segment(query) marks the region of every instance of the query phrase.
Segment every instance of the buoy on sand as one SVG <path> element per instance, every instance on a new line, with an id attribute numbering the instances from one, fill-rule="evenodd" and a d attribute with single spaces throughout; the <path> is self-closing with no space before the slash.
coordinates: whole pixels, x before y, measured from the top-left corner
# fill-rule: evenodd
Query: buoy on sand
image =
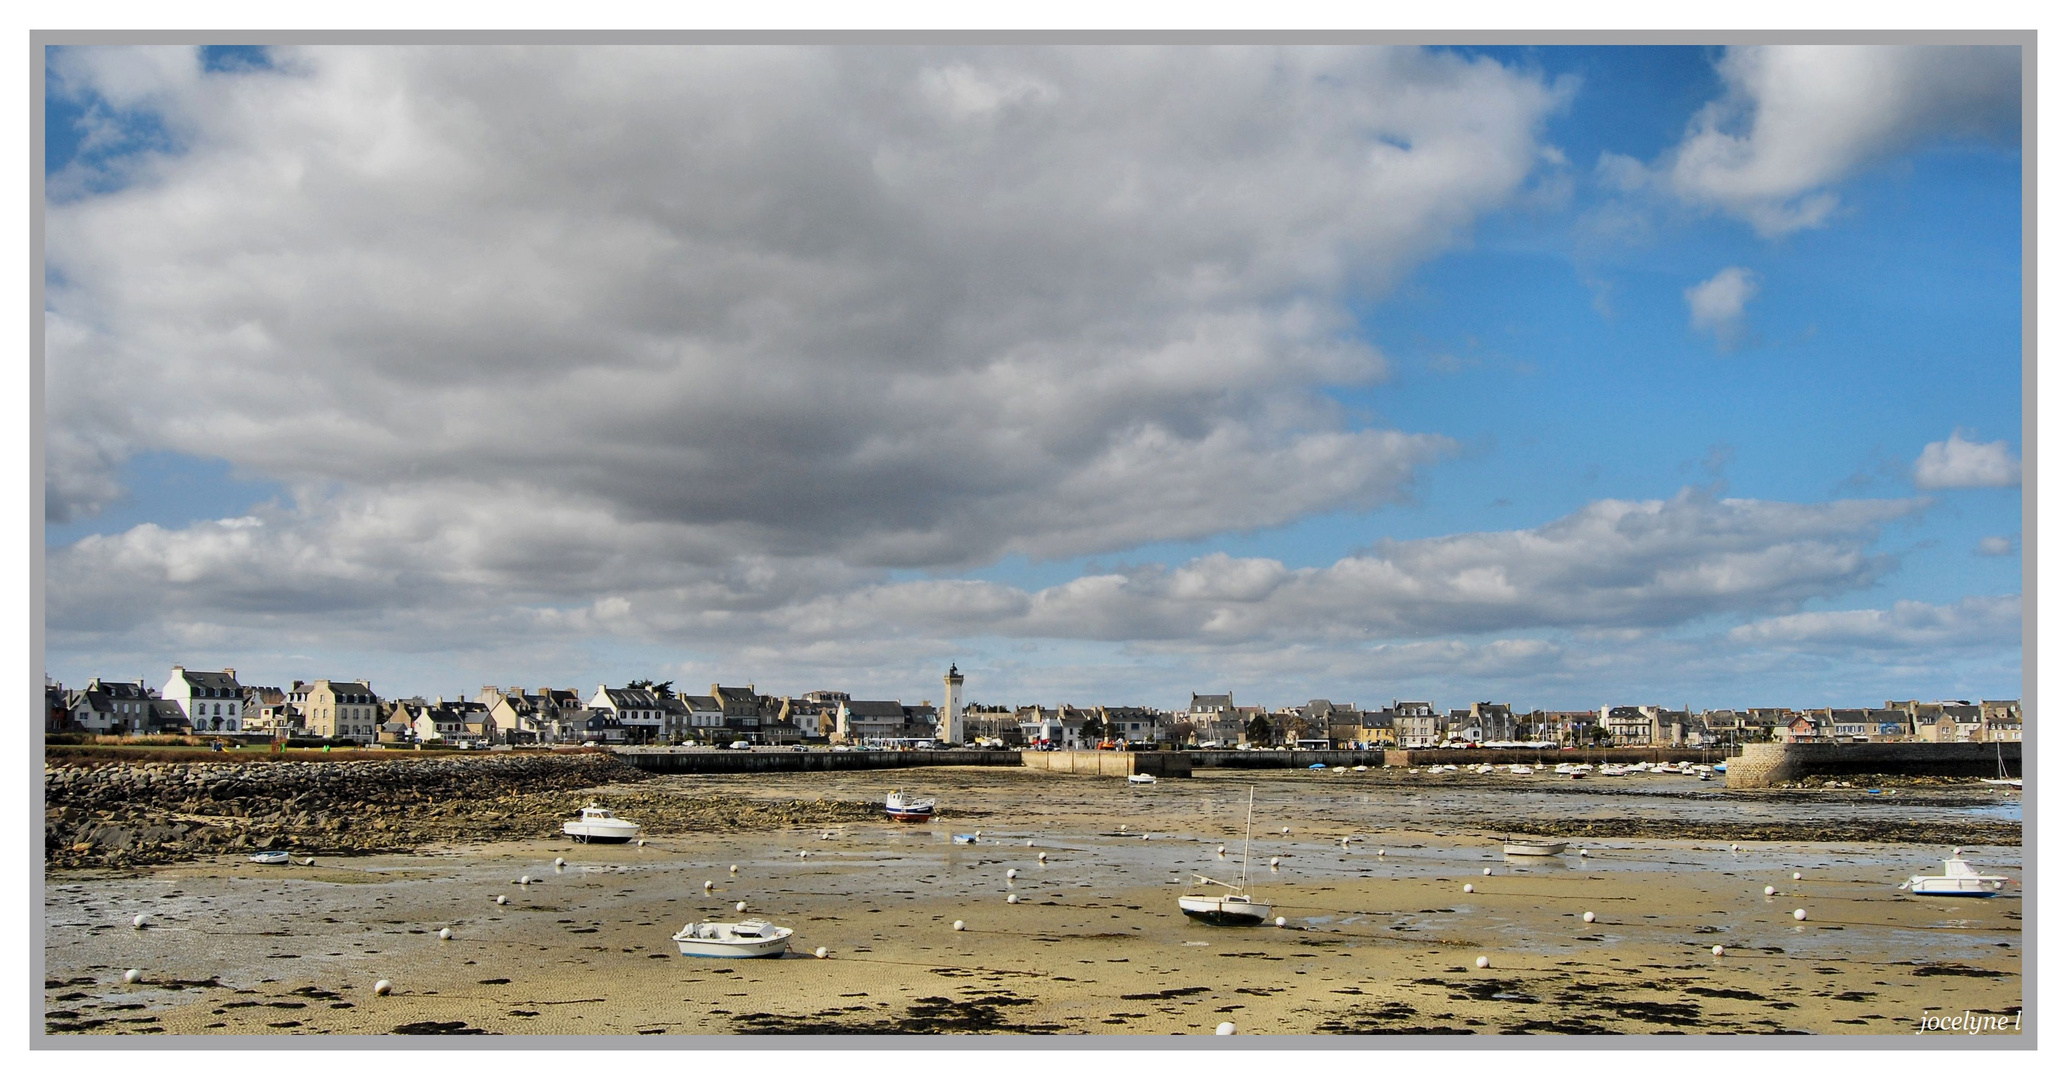
<path id="1" fill-rule="evenodd" d="M 729 865 L 728 872 L 731 876 L 736 876 L 738 872 L 737 864 Z"/>
<path id="2" fill-rule="evenodd" d="M 1278 916 L 1275 920 L 1275 925 L 1281 928 L 1286 926 L 1286 920 L 1284 916 Z"/>
<path id="3" fill-rule="evenodd" d="M 1269 865 L 1274 871 L 1279 865 L 1280 861 L 1278 857 L 1271 857 Z"/>
<path id="4" fill-rule="evenodd" d="M 143 929 L 147 924 L 147 919 L 145 915 L 141 914 L 136 914 L 132 920 L 132 926 L 137 929 Z"/>
<path id="5" fill-rule="evenodd" d="M 1484 868 L 1482 872 L 1484 876 L 1491 876 L 1493 872 L 1491 868 L 1487 867 L 1488 868 Z"/>
<path id="6" fill-rule="evenodd" d="M 963 920 L 955 920 L 952 924 L 952 929 L 957 932 L 963 931 L 965 928 L 965 924 Z"/>
<path id="7" fill-rule="evenodd" d="M 495 898 L 494 902 L 498 905 L 506 905 L 508 901 L 506 895 L 499 894 Z"/>
<path id="8" fill-rule="evenodd" d="M 1476 958 L 1475 963 L 1476 967 L 1482 969 L 1489 967 L 1490 962 L 1487 956 L 1482 955 Z"/>
<path id="9" fill-rule="evenodd" d="M 1030 839 L 1025 842 L 1024 846 L 1030 848 L 1034 846 L 1034 842 Z"/>
<path id="10" fill-rule="evenodd" d="M 1017 873 L 1016 869 L 1008 869 L 1006 872 L 1006 876 L 1008 880 L 1016 879 Z"/>
<path id="11" fill-rule="evenodd" d="M 1475 890 L 1472 884 L 1467 883 L 1463 887 L 1463 891 L 1466 893 L 1473 893 Z"/>
<path id="12" fill-rule="evenodd" d="M 373 989 L 376 996 L 386 996 L 390 994 L 392 990 L 392 984 L 389 980 L 383 979 L 376 982 Z"/>
<path id="13" fill-rule="evenodd" d="M 1802 875 L 1799 871 L 1792 873 L 1792 880 L 1801 880 Z"/>
<path id="14" fill-rule="evenodd" d="M 125 971 L 122 977 L 123 984 L 133 984 L 139 982 L 142 976 L 140 970 L 132 968 Z"/>
<path id="15" fill-rule="evenodd" d="M 436 933 L 440 940 L 449 940 L 453 934 L 449 928 L 442 928 Z"/>
<path id="16" fill-rule="evenodd" d="M 563 857 L 556 857 L 553 864 L 557 867 L 564 867 L 565 861 Z"/>
<path id="17" fill-rule="evenodd" d="M 808 851 L 804 850 L 799 850 L 797 854 L 800 859 L 808 857 Z"/>
<path id="18" fill-rule="evenodd" d="M 303 860 L 303 865 L 308 866 L 312 866 L 315 861 L 315 857 L 308 857 Z"/>
<path id="19" fill-rule="evenodd" d="M 1236 1026 L 1231 1022 L 1224 1022 L 1217 1025 L 1215 1032 L 1216 1035 L 1229 1036 L 1236 1034 Z"/>
<path id="20" fill-rule="evenodd" d="M 1595 913 L 1591 911 L 1585 911 L 1582 916 L 1583 921 L 1587 923 L 1593 923 L 1596 919 Z"/>
<path id="21" fill-rule="evenodd" d="M 708 894 L 714 890 L 714 882 L 710 880 L 706 880 L 703 885 L 703 889 Z"/>
<path id="22" fill-rule="evenodd" d="M 1009 904 L 1016 904 L 1018 901 L 1016 894 L 1008 894 L 1006 901 Z"/>
<path id="23" fill-rule="evenodd" d="M 1042 852 L 1037 855 L 1037 860 L 1043 864 L 1046 862 L 1048 857 L 1046 852 Z"/>
<path id="24" fill-rule="evenodd" d="M 1719 944 L 1712 947 L 1711 951 L 1714 956 L 1719 957 L 1723 956 L 1725 951 L 1723 946 Z"/>
<path id="25" fill-rule="evenodd" d="M 744 912 L 747 906 L 745 901 L 737 901 L 734 906 L 736 912 Z"/>
<path id="26" fill-rule="evenodd" d="M 1769 897 L 1775 895 L 1776 891 L 1775 887 L 1769 885 L 1764 887 L 1764 894 Z"/>
<path id="27" fill-rule="evenodd" d="M 819 945 L 814 952 L 814 956 L 819 959 L 825 959 L 829 954 L 828 948 Z"/>
<path id="28" fill-rule="evenodd" d="M 1806 919 L 1806 913 L 1804 909 L 1796 908 L 1793 913 L 1793 918 L 1797 921 L 1802 921 Z"/>

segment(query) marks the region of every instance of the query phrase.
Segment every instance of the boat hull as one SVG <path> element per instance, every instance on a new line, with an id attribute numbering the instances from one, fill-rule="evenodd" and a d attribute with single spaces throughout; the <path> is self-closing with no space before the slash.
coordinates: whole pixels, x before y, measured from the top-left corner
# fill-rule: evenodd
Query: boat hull
<path id="1" fill-rule="evenodd" d="M 1247 926 L 1260 924 L 1269 917 L 1270 905 L 1230 896 L 1180 896 L 1179 901 L 1180 910 L 1190 919 L 1215 926 Z"/>
<path id="2" fill-rule="evenodd" d="M 567 821 L 563 826 L 563 833 L 582 843 L 626 843 L 635 838 L 639 828 L 636 824 L 612 825 L 599 825 Z"/>
<path id="3" fill-rule="evenodd" d="M 1561 855 L 1569 845 L 1565 842 L 1551 842 L 1537 843 L 1509 842 L 1503 844 L 1503 854 L 1511 856 L 1546 857 Z"/>
<path id="4" fill-rule="evenodd" d="M 931 798 L 915 799 L 907 799 L 899 792 L 894 792 L 886 799 L 885 812 L 891 821 L 921 823 L 930 820 L 936 809 L 936 800 Z"/>
<path id="5" fill-rule="evenodd" d="M 285 865 L 291 861 L 291 855 L 287 852 L 281 851 L 258 852 L 249 857 L 249 861 L 262 865 Z"/>

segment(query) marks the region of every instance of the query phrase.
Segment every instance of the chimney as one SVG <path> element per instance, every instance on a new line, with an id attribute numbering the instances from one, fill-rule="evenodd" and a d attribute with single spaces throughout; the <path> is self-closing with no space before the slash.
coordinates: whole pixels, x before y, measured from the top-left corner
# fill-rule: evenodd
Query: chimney
<path id="1" fill-rule="evenodd" d="M 233 681 L 236 679 L 236 670 L 232 667 L 226 667 L 224 670 L 224 674 Z"/>

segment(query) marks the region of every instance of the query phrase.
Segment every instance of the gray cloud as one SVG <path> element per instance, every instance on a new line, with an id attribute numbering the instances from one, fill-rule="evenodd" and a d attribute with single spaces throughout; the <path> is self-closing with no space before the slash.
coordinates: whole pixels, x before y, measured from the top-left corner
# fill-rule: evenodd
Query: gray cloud
<path id="1" fill-rule="evenodd" d="M 60 176 L 48 215 L 50 502 L 58 516 L 88 514 L 113 491 L 112 465 L 146 447 L 219 458 L 326 498 L 512 490 L 592 508 L 600 540 L 630 526 L 682 525 L 731 550 L 882 566 L 972 565 L 1010 551 L 1046 558 L 1281 524 L 1317 511 L 1368 508 L 1398 497 L 1418 467 L 1450 450 L 1443 437 L 1355 427 L 1316 389 L 1382 379 L 1385 361 L 1359 339 L 1343 301 L 1379 289 L 1517 193 L 1540 159 L 1536 131 L 1561 94 L 1494 63 L 1414 50 L 554 49 L 279 49 L 276 72 L 202 73 L 188 49 L 68 49 L 57 62 L 66 93 L 162 120 L 181 152 L 127 160 L 120 191 L 94 195 L 90 176 Z"/>
<path id="2" fill-rule="evenodd" d="M 1885 610 L 1876 609 L 1801 613 L 1762 620 L 1732 629 L 1730 636 L 1736 642 L 1812 648 L 1911 648 L 2005 644 L 2022 639 L 2022 599 L 2018 595 L 1965 598 L 1953 604 L 1941 605 L 1902 600 Z"/>
<path id="3" fill-rule="evenodd" d="M 1596 164 L 1595 177 L 1603 187 L 1632 196 L 1651 190 L 1698 207 L 1711 208 L 1745 220 L 1763 236 L 1774 237 L 1822 225 L 1840 207 L 1833 187 L 1850 175 L 1920 143 L 1941 139 L 1992 139 L 2013 145 L 2019 129 L 2022 94 L 2020 49 L 2011 46 L 1771 45 L 1729 47 L 1716 65 L 1726 92 L 1693 115 L 1681 142 L 1649 167 L 1625 155 L 1604 152 Z M 1642 232 L 1643 222 L 1607 216 L 1595 223 L 1607 234 Z"/>

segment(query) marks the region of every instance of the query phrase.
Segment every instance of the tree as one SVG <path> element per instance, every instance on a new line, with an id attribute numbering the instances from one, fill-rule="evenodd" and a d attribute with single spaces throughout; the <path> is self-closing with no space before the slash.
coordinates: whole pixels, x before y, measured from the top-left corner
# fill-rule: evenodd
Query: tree
<path id="1" fill-rule="evenodd" d="M 1198 732 L 1197 726 L 1189 721 L 1177 721 L 1167 728 L 1173 745 L 1179 747 L 1183 747 L 1193 742 Z"/>
<path id="2" fill-rule="evenodd" d="M 1253 745 L 1266 745 L 1270 742 L 1271 734 L 1271 723 L 1267 716 L 1259 714 L 1250 719 L 1245 726 L 1245 733 L 1249 742 Z"/>
<path id="3" fill-rule="evenodd" d="M 1081 741 L 1088 744 L 1094 744 L 1105 735 L 1105 726 L 1101 718 L 1094 715 L 1088 718 L 1080 725 L 1079 736 Z"/>

